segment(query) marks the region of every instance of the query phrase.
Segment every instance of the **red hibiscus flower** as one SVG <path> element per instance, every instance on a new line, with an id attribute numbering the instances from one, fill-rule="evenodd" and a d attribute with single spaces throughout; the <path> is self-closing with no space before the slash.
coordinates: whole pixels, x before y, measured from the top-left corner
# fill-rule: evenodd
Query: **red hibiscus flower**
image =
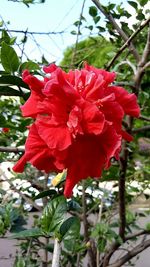
<path id="1" fill-rule="evenodd" d="M 119 159 L 122 137 L 131 142 L 131 136 L 122 129 L 122 121 L 125 115 L 138 116 L 140 111 L 137 103 L 136 96 L 127 92 L 124 88 L 111 85 L 116 75 L 107 71 L 95 68 L 86 64 L 82 70 L 71 70 L 68 74 L 54 64 L 44 68 L 46 75 L 42 81 L 31 75 L 27 70 L 23 74 L 23 79 L 29 86 L 31 90 L 31 95 L 25 104 L 21 107 L 23 116 L 28 116 L 36 119 L 30 128 L 28 137 L 25 146 L 25 153 L 14 167 L 14 171 L 22 172 L 26 163 L 29 162 L 37 168 L 46 172 L 67 170 L 67 175 L 64 193 L 65 197 L 71 197 L 73 188 L 81 179 L 85 179 L 89 176 L 95 178 L 101 176 L 102 170 L 110 167 L 112 157 Z"/>
<path id="2" fill-rule="evenodd" d="M 10 128 L 8 128 L 4 127 L 3 129 L 2 127 L 2 132 L 7 133 L 10 131 Z"/>

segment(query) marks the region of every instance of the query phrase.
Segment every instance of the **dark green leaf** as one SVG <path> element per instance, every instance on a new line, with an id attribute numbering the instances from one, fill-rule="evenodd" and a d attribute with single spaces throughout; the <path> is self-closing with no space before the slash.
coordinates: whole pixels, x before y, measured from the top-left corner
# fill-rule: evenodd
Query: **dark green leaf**
<path id="1" fill-rule="evenodd" d="M 93 18 L 96 25 L 99 21 L 100 19 L 100 16 L 97 16 Z"/>
<path id="2" fill-rule="evenodd" d="M 44 236 L 44 235 L 41 229 L 37 228 L 32 228 L 34 229 L 28 229 L 15 234 L 10 237 L 10 239 L 25 239 L 31 237 L 37 237 Z"/>
<path id="3" fill-rule="evenodd" d="M 60 230 L 59 230 L 61 237 L 61 239 L 65 236 L 70 229 L 75 222 L 76 224 L 77 218 L 75 217 L 71 217 L 69 218 L 63 222 L 61 226 L 60 225 Z"/>
<path id="4" fill-rule="evenodd" d="M 137 10 L 138 6 L 138 4 L 136 2 L 132 1 L 128 1 L 128 2 L 131 6 Z"/>
<path id="5" fill-rule="evenodd" d="M 95 27 L 101 32 L 105 32 L 106 29 L 103 27 L 99 26 Z"/>
<path id="6" fill-rule="evenodd" d="M 149 0 L 138 0 L 141 6 L 143 6 L 147 4 Z"/>
<path id="7" fill-rule="evenodd" d="M 68 202 L 68 210 L 71 211 L 69 210 L 81 212 L 82 209 L 78 202 L 72 199 Z"/>
<path id="8" fill-rule="evenodd" d="M 82 25 L 82 22 L 78 20 L 79 21 L 74 22 L 74 25 L 77 26 Z"/>
<path id="9" fill-rule="evenodd" d="M 64 219 L 65 214 L 67 210 L 67 207 L 66 200 L 63 196 L 59 196 L 50 201 L 45 208 L 42 215 L 41 221 L 41 225 L 43 230 L 46 234 L 50 234 L 52 232 L 57 230 L 60 226 Z"/>
<path id="10" fill-rule="evenodd" d="M 73 30 L 74 31 L 71 31 L 72 36 L 73 35 L 76 35 L 77 33 L 77 32 Z"/>
<path id="11" fill-rule="evenodd" d="M 21 96 L 23 95 L 19 92 L 21 91 L 19 91 L 7 86 L 0 86 L 0 96 L 4 95 L 5 96 Z"/>
<path id="12" fill-rule="evenodd" d="M 2 35 L 0 39 L 0 43 L 4 42 L 8 44 L 10 44 L 10 39 L 11 39 L 9 35 L 6 30 L 2 30 Z"/>
<path id="13" fill-rule="evenodd" d="M 137 14 L 136 19 L 139 19 L 137 20 L 141 21 L 145 19 L 145 15 L 142 13 L 142 9 L 138 10 L 138 16 Z"/>
<path id="14" fill-rule="evenodd" d="M 96 17 L 98 12 L 96 7 L 95 6 L 91 6 L 89 9 L 89 13 L 92 17 Z"/>
<path id="15" fill-rule="evenodd" d="M 10 73 L 14 73 L 18 69 L 19 65 L 19 59 L 15 51 L 12 47 L 8 45 L 4 42 L 2 43 L 1 54 L 1 61 L 2 65 L 5 70 L 6 71 Z"/>
<path id="16" fill-rule="evenodd" d="M 50 189 L 51 190 L 47 190 L 40 193 L 33 198 L 34 200 L 42 198 L 48 196 L 53 196 L 57 194 L 56 190 Z"/>
<path id="17" fill-rule="evenodd" d="M 2 83 L 2 85 L 8 85 L 6 86 L 12 85 L 16 85 L 24 88 L 29 89 L 28 85 L 25 83 L 24 83 L 22 79 L 16 76 L 10 75 L 4 75 L 0 77 L 0 87 Z"/>

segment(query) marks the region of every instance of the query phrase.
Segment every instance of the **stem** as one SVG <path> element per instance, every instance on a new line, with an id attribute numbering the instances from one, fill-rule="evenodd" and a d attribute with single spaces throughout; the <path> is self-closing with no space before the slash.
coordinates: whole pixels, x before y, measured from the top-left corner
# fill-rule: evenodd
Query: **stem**
<path id="1" fill-rule="evenodd" d="M 43 267 L 48 267 L 48 251 L 45 247 L 44 252 L 44 254 Z M 45 244 L 45 246 L 48 245 L 49 239 L 47 238 L 45 238 L 44 246 Z"/>
<path id="2" fill-rule="evenodd" d="M 81 23 L 80 25 L 81 22 L 84 9 L 85 3 L 86 0 L 83 0 L 83 2 L 80 15 L 78 29 L 76 40 L 76 41 L 73 53 L 71 62 L 71 66 L 73 66 L 76 56 L 77 48 L 79 38 Z"/>
<path id="3" fill-rule="evenodd" d="M 83 179 L 82 186 L 83 186 L 82 191 L 82 200 L 83 214 L 83 218 L 84 234 L 86 244 L 88 242 L 89 242 L 88 224 L 87 215 L 86 199 L 85 190 L 86 189 L 85 186 L 85 182 Z M 94 254 L 95 254 L 91 246 L 91 242 L 90 241 L 90 246 L 87 250 L 88 255 L 89 259 L 89 266 L 92 267 L 96 267 L 96 259 Z"/>
<path id="4" fill-rule="evenodd" d="M 125 184 L 126 176 L 127 162 L 128 156 L 127 145 L 125 142 L 124 146 L 122 159 L 121 157 L 120 162 L 120 171 L 119 188 L 119 216 L 120 220 L 119 233 L 120 237 L 124 240 L 125 236 L 125 227 L 126 223 L 125 208 Z"/>
<path id="5" fill-rule="evenodd" d="M 12 153 L 10 152 L 16 153 L 23 152 L 26 150 L 24 148 L 10 147 L 8 147 L 0 146 L 0 152 L 7 152 Z"/>
<path id="6" fill-rule="evenodd" d="M 54 249 L 52 263 L 52 267 L 59 267 L 59 261 L 60 257 L 61 247 L 59 240 L 56 238 L 55 237 L 54 244 Z"/>

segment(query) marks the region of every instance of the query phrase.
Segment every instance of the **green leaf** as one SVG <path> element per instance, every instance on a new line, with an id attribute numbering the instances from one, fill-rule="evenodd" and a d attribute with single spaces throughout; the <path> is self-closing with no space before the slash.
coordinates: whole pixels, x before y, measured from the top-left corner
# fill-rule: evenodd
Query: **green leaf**
<path id="1" fill-rule="evenodd" d="M 33 200 L 39 199 L 47 196 L 53 196 L 57 194 L 56 190 L 52 189 L 48 190 L 47 190 L 40 193 L 33 198 Z"/>
<path id="2" fill-rule="evenodd" d="M 71 31 L 72 36 L 73 35 L 76 35 L 77 33 L 77 32 L 73 30 L 74 31 Z"/>
<path id="3" fill-rule="evenodd" d="M 23 258 L 24 257 L 17 257 L 17 259 L 16 259 L 14 264 L 13 267 L 26 267 L 26 264 Z"/>
<path id="4" fill-rule="evenodd" d="M 10 235 L 10 239 L 24 239 L 32 237 L 37 237 L 44 236 L 43 231 L 41 229 L 37 228 L 32 228 L 34 229 L 28 229 L 15 234 L 11 236 Z"/>
<path id="5" fill-rule="evenodd" d="M 7 86 L 0 86 L 0 96 L 4 95 L 5 96 L 21 96 L 23 95 L 19 92 L 21 91 L 19 91 Z"/>
<path id="6" fill-rule="evenodd" d="M 32 61 L 29 61 L 22 63 L 19 68 L 19 71 L 21 74 L 23 70 L 28 69 L 30 71 L 39 70 L 40 68 L 38 64 Z"/>
<path id="7" fill-rule="evenodd" d="M 2 27 L 4 23 L 3 19 L 1 22 L 0 20 L 0 27 Z"/>
<path id="8" fill-rule="evenodd" d="M 128 2 L 131 6 L 137 10 L 138 6 L 138 4 L 136 2 L 132 1 L 128 1 Z"/>
<path id="9" fill-rule="evenodd" d="M 147 4 L 149 0 L 138 0 L 141 6 L 143 6 Z"/>
<path id="10" fill-rule="evenodd" d="M 150 223 L 147 223 L 146 226 L 146 230 L 149 231 L 150 231 Z"/>
<path id="11" fill-rule="evenodd" d="M 73 225 L 74 224 L 77 222 L 77 218 L 75 217 L 71 217 L 69 218 L 63 222 L 61 226 L 60 227 L 59 234 L 60 232 L 61 238 L 62 239 L 64 237 Z"/>
<path id="12" fill-rule="evenodd" d="M 94 19 L 94 23 L 97 24 L 100 20 L 100 16 L 96 16 L 92 19 Z"/>
<path id="13" fill-rule="evenodd" d="M 95 6 L 91 6 L 89 9 L 89 13 L 92 17 L 96 17 L 98 12 L 96 7 Z"/>
<path id="14" fill-rule="evenodd" d="M 46 234 L 50 234 L 52 232 L 57 230 L 60 226 L 64 219 L 65 214 L 67 210 L 67 205 L 66 200 L 63 196 L 59 196 L 50 201 L 45 208 L 42 215 L 41 221 L 41 225 L 42 229 Z"/>
<path id="15" fill-rule="evenodd" d="M 141 21 L 145 19 L 145 15 L 142 13 L 142 9 L 138 10 L 138 15 L 137 13 L 136 19 L 139 19 L 137 20 Z"/>
<path id="16" fill-rule="evenodd" d="M 15 51 L 12 47 L 8 45 L 4 42 L 2 43 L 1 54 L 1 61 L 2 65 L 6 72 L 13 73 L 18 70 L 19 64 L 19 59 Z"/>
<path id="17" fill-rule="evenodd" d="M 8 85 L 6 86 L 13 85 L 19 86 L 24 88 L 29 89 L 28 85 L 25 83 L 23 81 L 20 77 L 15 76 L 11 75 L 4 75 L 0 77 L 0 86 L 3 85 Z"/>
<path id="18" fill-rule="evenodd" d="M 11 39 L 9 35 L 6 30 L 2 30 L 2 34 L 0 39 L 0 43 L 4 42 L 8 44 L 10 44 L 10 39 Z"/>
<path id="19" fill-rule="evenodd" d="M 66 235 L 64 236 L 63 241 L 65 249 L 67 249 L 70 253 L 70 251 L 74 252 L 77 248 L 78 250 L 80 246 L 78 243 L 79 243 L 80 233 L 80 219 L 76 217 L 75 218 L 76 222 L 72 224 Z"/>

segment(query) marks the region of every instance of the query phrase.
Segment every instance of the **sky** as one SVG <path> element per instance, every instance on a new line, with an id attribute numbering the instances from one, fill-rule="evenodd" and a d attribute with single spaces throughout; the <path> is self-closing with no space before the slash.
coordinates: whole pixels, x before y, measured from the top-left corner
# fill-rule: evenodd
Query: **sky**
<path id="1" fill-rule="evenodd" d="M 25 49 L 24 50 L 28 56 L 32 60 L 40 60 L 43 53 L 45 57 L 49 63 L 54 61 L 59 64 L 63 56 L 63 53 L 67 47 L 75 43 L 76 41 L 76 36 L 69 33 L 73 30 L 76 30 L 76 27 L 72 24 L 79 19 L 83 2 L 83 0 L 46 0 L 44 4 L 38 4 L 30 5 L 30 9 L 24 5 L 25 4 L 13 2 L 9 0 L 0 0 L 0 21 L 3 20 L 7 28 L 13 30 L 17 30 L 43 32 L 59 32 L 64 31 L 64 34 L 58 34 L 46 36 L 47 35 L 29 35 L 28 41 L 25 45 Z M 94 5 L 91 0 L 86 0 L 83 14 L 87 19 L 89 26 L 91 18 L 88 14 L 89 6 Z M 21 40 L 24 35 L 13 33 L 10 34 L 13 36 L 17 36 L 17 44 L 21 44 Z M 80 38 L 84 39 L 88 36 L 89 32 L 88 30 L 84 30 L 84 35 Z M 19 54 L 22 48 L 16 47 L 16 52 Z M 121 0 L 112 0 L 110 1 L 119 4 Z M 102 0 L 101 3 L 105 4 L 109 0 Z M 104 20 L 103 15 L 100 21 Z M 127 2 L 126 0 L 121 1 L 123 2 Z M 25 60 L 25 56 L 23 59 Z"/>
<path id="2" fill-rule="evenodd" d="M 12 2 L 7 0 L 0 0 L 0 19 L 10 23 L 6 25 L 9 29 L 34 31 L 43 32 L 50 32 L 54 31 L 57 32 L 62 31 L 66 32 L 63 34 L 59 34 L 47 36 L 39 35 L 35 35 L 36 41 L 42 46 L 38 48 L 35 44 L 35 40 L 33 40 L 33 36 L 29 37 L 30 41 L 28 43 L 25 48 L 30 56 L 30 58 L 38 58 L 41 54 L 40 49 L 44 52 L 45 57 L 50 61 L 57 60 L 61 60 L 62 54 L 66 47 L 70 46 L 71 44 L 75 43 L 76 38 L 74 35 L 70 34 L 71 30 L 75 30 L 75 27 L 71 27 L 75 21 L 79 19 L 80 14 L 83 1 L 79 0 L 48 0 L 43 4 L 38 4 L 30 5 L 30 8 L 27 8 L 24 4 Z M 85 13 L 89 12 L 87 7 L 91 5 L 91 0 L 86 0 Z M 17 41 L 19 42 L 20 38 L 24 36 L 18 35 Z M 13 33 L 12 35 L 14 36 L 17 34 Z"/>

